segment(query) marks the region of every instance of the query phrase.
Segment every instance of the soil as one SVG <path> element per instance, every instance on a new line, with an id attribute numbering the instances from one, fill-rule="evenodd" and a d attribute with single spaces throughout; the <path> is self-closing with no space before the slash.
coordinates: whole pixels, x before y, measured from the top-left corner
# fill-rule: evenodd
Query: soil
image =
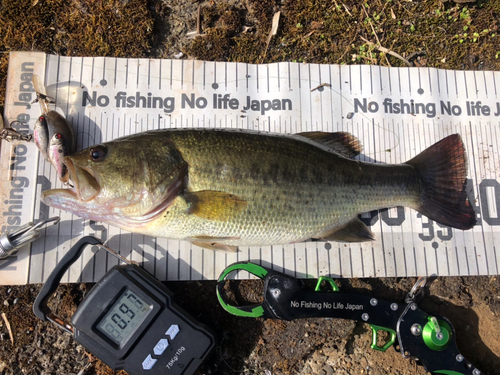
<path id="1" fill-rule="evenodd" d="M 0 3 L 0 108 L 4 106 L 8 52 L 18 50 L 35 50 L 70 56 L 96 56 L 177 58 L 264 63 L 283 61 L 338 64 L 377 64 L 387 66 L 425 66 L 438 68 L 472 70 L 500 70 L 499 1 L 458 2 L 377 0 L 368 2 L 305 0 L 284 1 L 262 0 L 197 1 L 187 0 L 45 0 L 19 1 L 5 0 Z M 166 282 L 178 304 L 215 332 L 218 338 L 216 348 L 196 374 L 371 374 L 427 374 L 423 368 L 391 348 L 384 353 L 370 349 L 371 329 L 367 324 L 339 319 L 307 319 L 287 321 L 235 317 L 222 310 L 215 296 L 215 281 L 194 282 Z M 0 375 L 41 374 L 113 375 L 111 370 L 77 344 L 71 337 L 50 323 L 38 320 L 32 312 L 32 305 L 41 285 L 0 287 L 0 309 L 6 318 L 0 320 Z M 486 374 L 497 374 L 500 367 L 500 278 L 496 276 L 438 278 L 431 286 L 428 294 L 418 305 L 425 311 L 447 317 L 456 329 L 456 342 L 462 354 Z M 402 302 L 416 280 L 412 278 L 342 279 L 338 283 L 342 291 L 355 292 L 394 302 Z M 54 310 L 68 320 L 92 284 L 61 285 L 52 300 Z M 238 299 L 251 300 L 262 293 L 262 285 L 258 280 L 230 282 L 228 287 Z M 273 16 L 279 10 L 281 14 L 277 33 L 268 41 Z M 13 337 L 11 342 L 6 321 L 10 324 Z"/>

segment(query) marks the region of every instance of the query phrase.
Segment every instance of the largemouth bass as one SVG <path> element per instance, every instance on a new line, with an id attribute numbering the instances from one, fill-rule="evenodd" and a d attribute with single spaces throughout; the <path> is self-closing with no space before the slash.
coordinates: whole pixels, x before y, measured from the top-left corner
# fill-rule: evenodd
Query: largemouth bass
<path id="1" fill-rule="evenodd" d="M 347 133 L 310 132 L 292 135 L 272 134 L 241 130 L 191 129 L 168 129 L 135 134 L 94 146 L 63 159 L 74 187 L 70 189 L 56 189 L 43 192 L 42 201 L 50 206 L 71 212 L 80 217 L 108 223 L 126 230 L 152 236 L 186 240 L 204 248 L 233 250 L 240 245 L 278 245 L 316 239 L 353 242 L 374 240 L 373 234 L 357 216 L 362 213 L 387 207 L 402 206 L 410 207 L 442 224 L 464 230 L 475 226 L 476 214 L 468 200 L 465 188 L 467 165 L 464 146 L 458 134 L 450 135 L 405 163 L 392 165 L 363 162 L 351 158 L 361 152 L 359 140 Z"/>

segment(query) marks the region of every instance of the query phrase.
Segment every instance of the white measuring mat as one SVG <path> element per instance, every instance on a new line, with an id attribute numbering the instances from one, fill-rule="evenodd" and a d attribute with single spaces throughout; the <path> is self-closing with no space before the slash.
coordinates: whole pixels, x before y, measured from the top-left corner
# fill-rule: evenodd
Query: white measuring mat
<path id="1" fill-rule="evenodd" d="M 1 223 L 4 231 L 32 221 L 60 215 L 61 223 L 43 229 L 43 236 L 13 257 L 0 261 L 0 284 L 43 283 L 56 263 L 81 236 L 91 234 L 108 241 L 108 246 L 141 265 L 160 280 L 190 280 L 215 279 L 226 266 L 236 261 L 251 260 L 298 277 L 316 277 L 323 275 L 350 277 L 376 277 L 430 275 L 499 275 L 500 263 L 496 239 L 500 234 L 500 161 L 499 157 L 500 115 L 500 72 L 451 71 L 428 68 L 392 68 L 356 65 L 346 66 L 290 63 L 286 62 L 262 65 L 182 60 L 163 60 L 87 57 L 63 57 L 30 52 L 13 52 L 10 57 L 4 121 L 20 131 L 31 133 L 40 111 L 31 81 L 32 74 L 40 75 L 49 96 L 55 97 L 57 110 L 66 116 L 76 133 L 78 150 L 126 135 L 160 128 L 240 128 L 282 133 L 313 131 L 347 131 L 358 137 L 363 145 L 362 160 L 390 163 L 404 162 L 448 135 L 458 132 L 464 141 L 469 161 L 468 195 L 478 214 L 478 223 L 472 230 L 462 231 L 439 225 L 411 209 L 395 208 L 365 214 L 361 216 L 375 234 L 376 241 L 363 243 L 309 242 L 281 246 L 243 247 L 235 254 L 202 249 L 187 242 L 134 234 L 102 223 L 84 220 L 67 212 L 51 209 L 40 202 L 40 191 L 61 186 L 54 169 L 40 154 L 34 143 L 2 143 L 1 155 L 2 177 Z M 99 280 L 118 261 L 105 252 L 94 253 L 88 249 L 62 280 L 70 282 Z"/>

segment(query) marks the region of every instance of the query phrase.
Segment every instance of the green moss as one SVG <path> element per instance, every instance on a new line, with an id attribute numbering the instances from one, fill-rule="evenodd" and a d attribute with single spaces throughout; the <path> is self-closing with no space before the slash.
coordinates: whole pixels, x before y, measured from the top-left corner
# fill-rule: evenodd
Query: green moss
<path id="1" fill-rule="evenodd" d="M 36 50 L 48 53 L 75 56 L 106 56 L 129 57 L 145 57 L 149 52 L 153 31 L 153 20 L 146 0 L 111 1 L 93 0 L 49 0 L 39 1 L 34 7 L 31 1 L 4 0 L 0 7 L 0 22 L 2 26 L 0 30 L 0 49 L 5 52 L 11 51 Z M 6 76 L 9 53 L 3 53 L 0 62 L 0 80 L 4 88 L 6 84 Z M 0 107 L 4 105 L 5 92 L 1 92 L 0 97 Z"/>
<path id="2" fill-rule="evenodd" d="M 217 29 L 210 29 L 204 34 L 206 35 L 196 37 L 192 44 L 187 50 L 188 55 L 193 56 L 200 60 L 212 60 L 227 61 L 229 55 L 231 39 L 229 35 L 225 30 Z"/>
<path id="3" fill-rule="evenodd" d="M 134 57 L 143 56 L 149 52 L 150 44 L 149 38 L 153 31 L 153 20 L 147 6 L 146 2 L 141 0 L 135 0 L 124 2 L 119 0 L 113 1 L 81 1 L 79 7 L 72 7 L 66 17 L 62 18 L 58 26 L 63 31 L 57 34 L 55 41 L 62 47 L 61 52 L 67 55 Z"/>
<path id="4" fill-rule="evenodd" d="M 264 38 L 256 38 L 253 34 L 245 33 L 237 38 L 233 38 L 234 44 L 231 49 L 229 56 L 229 61 L 240 62 L 254 63 L 258 63 L 262 62 L 266 43 Z"/>

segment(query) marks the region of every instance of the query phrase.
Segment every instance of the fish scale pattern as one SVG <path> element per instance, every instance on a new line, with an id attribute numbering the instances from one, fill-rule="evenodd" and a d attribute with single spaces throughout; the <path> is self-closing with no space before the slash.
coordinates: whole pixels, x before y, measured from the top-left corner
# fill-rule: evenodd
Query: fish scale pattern
<path id="1" fill-rule="evenodd" d="M 44 200 L 47 204 L 71 211 L 78 215 L 103 221 L 127 230 L 153 236 L 232 246 L 245 245 L 279 245 L 315 238 L 355 241 L 371 239 L 370 231 L 356 219 L 359 214 L 381 208 L 399 206 L 410 207 L 432 215 L 436 203 L 423 207 L 422 202 L 428 201 L 433 190 L 432 181 L 444 172 L 432 168 L 433 159 L 438 161 L 443 150 L 454 150 L 454 144 L 460 144 L 460 136 L 450 136 L 447 141 L 438 143 L 407 163 L 394 165 L 362 162 L 345 157 L 334 151 L 346 147 L 345 143 L 335 144 L 336 138 L 352 141 L 354 137 L 342 133 L 340 137 L 330 136 L 316 132 L 293 135 L 273 134 L 244 130 L 206 129 L 166 129 L 132 135 L 101 145 L 103 159 L 89 162 L 88 150 L 70 157 L 70 173 L 77 179 L 73 192 L 55 191 L 44 192 Z M 355 142 L 356 148 L 355 155 L 361 147 Z M 427 176 L 426 170 L 432 171 L 431 177 Z M 455 214 L 446 219 L 454 221 Z"/>

